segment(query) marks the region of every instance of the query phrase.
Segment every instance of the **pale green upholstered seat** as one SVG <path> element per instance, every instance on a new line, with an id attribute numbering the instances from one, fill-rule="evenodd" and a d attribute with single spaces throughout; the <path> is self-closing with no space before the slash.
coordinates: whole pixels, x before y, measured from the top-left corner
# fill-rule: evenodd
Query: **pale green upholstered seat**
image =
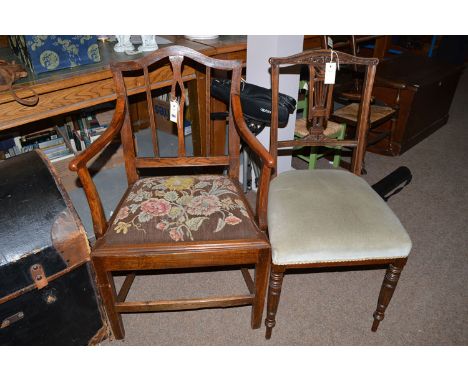
<path id="1" fill-rule="evenodd" d="M 411 248 L 411 240 L 399 220 L 389 207 L 363 179 L 349 172 L 338 170 L 293 170 L 281 174 L 270 183 L 268 207 L 268 219 L 269 235 L 272 247 L 272 259 L 274 264 L 282 265 L 308 263 L 339 262 L 374 259 L 390 259 L 407 257 Z"/>

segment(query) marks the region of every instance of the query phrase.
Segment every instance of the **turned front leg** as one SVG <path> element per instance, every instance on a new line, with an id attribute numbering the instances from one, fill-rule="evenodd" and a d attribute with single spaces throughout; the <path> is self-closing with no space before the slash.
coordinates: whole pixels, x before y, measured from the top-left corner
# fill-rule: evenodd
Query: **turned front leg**
<path id="1" fill-rule="evenodd" d="M 277 267 L 274 265 L 272 265 L 270 276 L 270 281 L 268 294 L 267 309 L 267 316 L 265 320 L 266 332 L 265 339 L 271 339 L 272 330 L 276 323 L 275 319 L 279 303 L 282 285 L 284 274 L 284 269 L 281 267 Z"/>
<path id="2" fill-rule="evenodd" d="M 384 318 L 386 309 L 392 297 L 402 271 L 406 261 L 406 259 L 403 261 L 394 263 L 389 265 L 384 278 L 380 292 L 378 300 L 377 308 L 373 315 L 374 319 L 372 327 L 372 331 L 374 332 L 378 329 L 379 324 Z"/>

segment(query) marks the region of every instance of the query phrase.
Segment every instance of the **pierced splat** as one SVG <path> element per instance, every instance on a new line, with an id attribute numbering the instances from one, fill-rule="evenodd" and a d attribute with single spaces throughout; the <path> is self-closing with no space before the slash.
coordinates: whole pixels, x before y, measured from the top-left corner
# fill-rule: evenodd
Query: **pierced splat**
<path id="1" fill-rule="evenodd" d="M 173 70 L 173 79 L 171 87 L 171 102 L 177 102 L 176 89 L 176 85 L 179 85 L 180 91 L 180 99 L 178 102 L 179 105 L 178 110 L 177 122 L 178 142 L 178 155 L 182 157 L 186 156 L 185 146 L 184 129 L 184 116 L 185 94 L 185 87 L 182 78 L 182 68 L 183 56 L 170 56 L 169 59 L 171 63 Z"/>
<path id="2" fill-rule="evenodd" d="M 325 64 L 336 59 L 330 54 L 331 50 L 318 50 L 304 52 L 293 56 L 280 58 L 270 58 L 272 82 L 272 119 L 270 131 L 270 152 L 277 164 L 278 149 L 301 147 L 328 146 L 349 147 L 354 149 L 351 164 L 352 172 L 360 175 L 365 148 L 365 138 L 367 130 L 369 114 L 369 107 L 361 108 L 358 114 L 358 121 L 354 136 L 350 139 L 339 140 L 331 137 L 335 127 L 327 120 L 332 113 L 333 101 L 333 93 L 334 85 L 324 83 Z M 301 139 L 278 140 L 278 110 L 273 106 L 278 104 L 279 82 L 279 70 L 281 65 L 306 65 L 309 73 L 308 117 L 305 124 L 306 132 L 301 125 Z M 340 52 L 334 51 L 337 60 L 342 65 L 349 65 L 356 64 L 364 67 L 366 80 L 362 95 L 362 105 L 370 102 L 374 75 L 378 59 L 356 57 Z"/>
<path id="3" fill-rule="evenodd" d="M 309 88 L 308 116 L 307 121 L 311 122 L 309 130 L 314 136 L 320 136 L 325 128 L 330 114 L 332 103 L 333 85 L 327 84 L 324 83 L 325 73 L 323 67 L 310 65 L 309 68 Z"/>
<path id="4" fill-rule="evenodd" d="M 210 149 L 213 138 L 210 116 L 211 112 L 210 106 L 211 102 L 210 85 L 211 80 L 214 75 L 231 78 L 231 94 L 239 94 L 240 80 L 243 65 L 238 61 L 229 61 L 211 58 L 187 48 L 173 46 L 166 49 L 160 49 L 135 61 L 116 62 L 111 65 L 117 97 L 118 112 L 116 115 L 121 119 L 116 119 L 119 123 L 117 131 L 121 131 L 127 177 L 129 185 L 134 183 L 140 178 L 140 169 L 150 168 L 191 167 L 206 167 L 227 168 L 230 175 L 234 178 L 238 172 L 240 159 L 238 151 L 240 145 L 238 132 L 231 118 L 228 126 L 229 134 L 229 152 L 210 156 Z M 153 109 L 154 105 L 152 94 L 153 90 L 165 90 L 168 86 L 170 98 L 179 102 L 179 112 L 177 116 L 178 147 L 176 156 L 161 157 L 161 149 L 158 145 L 159 131 L 156 119 L 157 111 Z M 128 92 L 125 84 L 130 81 L 136 84 L 146 95 L 145 99 L 148 109 L 149 124 L 151 129 L 154 157 L 148 156 L 139 156 L 136 149 L 132 123 L 130 118 L 128 97 L 133 95 Z M 197 80 L 192 119 L 198 126 L 201 136 L 209 149 L 199 155 L 187 156 L 185 146 L 184 125 L 184 107 L 188 102 L 187 81 Z M 196 106 L 196 101 L 204 98 L 203 107 Z M 105 229 L 105 225 L 99 221 L 100 227 Z M 166 80 L 160 81 L 162 75 Z"/>

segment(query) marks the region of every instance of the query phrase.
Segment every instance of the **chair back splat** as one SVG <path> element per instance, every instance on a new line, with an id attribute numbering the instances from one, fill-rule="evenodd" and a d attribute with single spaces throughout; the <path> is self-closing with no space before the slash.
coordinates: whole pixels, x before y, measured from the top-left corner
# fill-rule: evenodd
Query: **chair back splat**
<path id="1" fill-rule="evenodd" d="M 157 167 L 188 167 L 225 166 L 229 168 L 230 175 L 234 175 L 239 166 L 239 156 L 235 154 L 238 150 L 239 137 L 235 129 L 232 118 L 229 119 L 229 145 L 228 156 L 210 156 L 211 139 L 210 118 L 210 93 L 211 71 L 216 69 L 228 72 L 232 75 L 231 88 L 231 93 L 239 94 L 242 65 L 241 61 L 229 61 L 212 58 L 188 48 L 173 46 L 157 51 L 153 54 L 131 62 L 119 62 L 111 65 L 117 92 L 118 101 L 125 102 L 127 111 L 124 125 L 121 132 L 125 155 L 129 160 L 125 163 L 129 184 L 133 183 L 139 178 L 138 170 L 142 168 Z M 206 110 L 204 114 L 204 123 L 207 128 L 206 138 L 202 151 L 207 155 L 196 157 L 187 157 L 184 132 L 184 118 L 187 90 L 185 83 L 196 78 L 196 71 L 201 69 L 199 64 L 206 67 L 205 72 L 205 86 Z M 158 130 L 154 110 L 152 91 L 156 89 L 170 86 L 170 100 L 178 105 L 177 120 L 177 157 L 171 158 L 164 158 L 159 155 L 158 138 Z M 136 154 L 131 123 L 129 116 L 129 98 L 132 94 L 127 91 L 127 83 L 141 83 L 145 91 L 153 143 L 154 157 L 138 157 Z M 160 68 L 166 72 L 172 71 L 173 80 L 157 81 L 157 76 L 162 74 L 154 67 Z"/>
<path id="2" fill-rule="evenodd" d="M 360 174 L 365 147 L 365 137 L 367 129 L 370 100 L 378 58 L 362 58 L 331 50 L 314 50 L 283 58 L 270 58 L 272 81 L 272 90 L 273 104 L 270 137 L 270 152 L 275 160 L 275 168 L 277 163 L 278 149 L 284 148 L 312 146 L 327 146 L 354 147 L 352 162 L 352 171 L 356 174 Z M 333 108 L 333 84 L 325 84 L 325 63 L 334 62 L 340 66 L 353 65 L 363 66 L 365 70 L 365 81 L 363 89 L 363 98 L 359 108 L 358 123 L 355 137 L 351 139 L 340 140 L 326 137 L 323 133 L 327 126 L 328 119 Z M 280 67 L 284 65 L 304 65 L 308 67 L 309 77 L 309 97 L 307 118 L 309 134 L 300 139 L 282 141 L 278 141 L 278 113 L 276 107 L 278 99 Z"/>

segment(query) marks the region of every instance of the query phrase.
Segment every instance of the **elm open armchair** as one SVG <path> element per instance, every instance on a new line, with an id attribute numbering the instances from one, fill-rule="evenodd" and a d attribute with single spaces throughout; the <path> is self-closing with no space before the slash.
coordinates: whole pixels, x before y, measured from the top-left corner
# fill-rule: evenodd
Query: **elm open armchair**
<path id="1" fill-rule="evenodd" d="M 333 60 L 338 59 L 341 67 L 347 65 L 358 65 L 365 69 L 363 92 L 358 112 L 356 136 L 342 140 L 330 138 L 325 134 L 326 118 L 329 114 L 326 102 L 314 109 L 314 121 L 302 138 L 278 141 L 277 105 L 280 67 L 286 65 L 307 65 L 317 93 L 317 88 L 321 98 L 332 97 L 333 85 L 324 83 L 325 64 L 331 60 L 330 50 L 316 50 L 282 58 L 271 58 L 272 94 L 273 103 L 270 136 L 270 152 L 276 162 L 283 149 L 299 146 L 350 147 L 353 151 L 351 167 L 353 173 L 339 169 L 295 170 L 283 172 L 270 181 L 269 190 L 263 190 L 259 203 L 267 206 L 267 226 L 272 249 L 272 262 L 267 306 L 266 329 L 266 339 L 270 338 L 275 324 L 284 273 L 289 268 L 312 268 L 381 265 L 388 265 L 374 317 L 372 331 L 376 331 L 388 305 L 411 248 L 410 238 L 398 219 L 377 193 L 360 177 L 364 153 L 372 88 L 378 60 L 357 57 L 339 52 L 333 52 Z"/>
<path id="2" fill-rule="evenodd" d="M 229 117 L 228 135 L 229 145 L 227 155 L 211 155 L 210 86 L 213 69 L 225 72 L 232 78 L 231 98 L 240 108 L 239 92 L 242 61 L 213 59 L 186 47 L 170 46 L 133 61 L 115 63 L 111 65 L 117 97 L 115 114 L 109 127 L 104 134 L 70 163 L 70 169 L 78 173 L 88 200 L 97 240 L 92 249 L 92 260 L 96 273 L 98 286 L 115 338 L 121 339 L 125 336 L 121 313 L 164 311 L 252 305 L 251 327 L 260 328 L 267 285 L 270 256 L 270 245 L 265 233 L 260 229 L 238 183 L 240 135 L 263 160 L 265 173 L 274 165 L 271 156 L 248 130 L 240 113 L 235 124 L 232 112 Z M 125 301 L 137 271 L 234 266 L 241 268 L 249 293 L 241 295 L 157 301 Z M 103 149 L 120 132 L 123 148 L 128 187 L 109 222 L 105 218 L 101 201 L 86 164 Z M 185 147 L 184 127 L 185 82 L 194 79 L 205 84 L 206 98 L 204 127 L 205 135 L 203 156 L 188 156 Z M 170 87 L 171 100 L 178 101 L 177 125 L 178 143 L 176 157 L 161 157 L 154 110 L 152 89 Z M 154 157 L 140 157 L 137 152 L 130 118 L 127 85 L 137 83 L 146 94 Z M 128 274 L 120 290 L 116 292 L 113 276 L 116 271 Z M 163 82 L 157 80 L 161 71 L 174 74 L 172 80 Z M 255 266 L 254 281 L 246 268 L 240 267 Z M 143 177 L 141 172 L 150 170 L 156 171 L 156 175 Z"/>

